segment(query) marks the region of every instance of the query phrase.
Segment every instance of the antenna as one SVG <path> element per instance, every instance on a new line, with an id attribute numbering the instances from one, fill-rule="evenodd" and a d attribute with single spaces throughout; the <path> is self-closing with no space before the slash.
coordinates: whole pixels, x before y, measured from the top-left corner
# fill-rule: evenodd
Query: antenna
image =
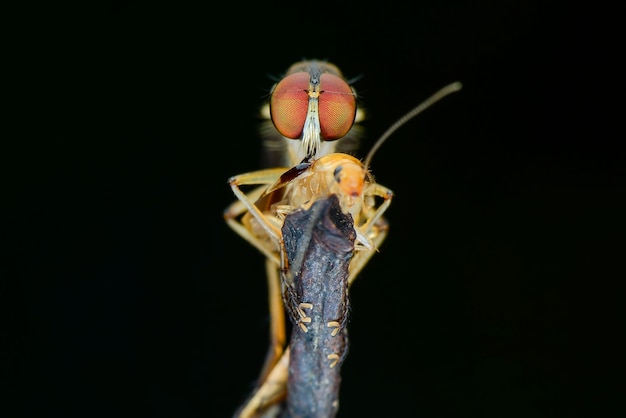
<path id="1" fill-rule="evenodd" d="M 462 83 L 457 81 L 443 87 L 427 99 L 404 115 L 393 124 L 382 134 L 369 151 L 363 165 L 368 168 L 374 154 L 387 138 L 408 121 L 419 114 L 438 101 L 450 94 L 459 91 L 462 87 Z"/>

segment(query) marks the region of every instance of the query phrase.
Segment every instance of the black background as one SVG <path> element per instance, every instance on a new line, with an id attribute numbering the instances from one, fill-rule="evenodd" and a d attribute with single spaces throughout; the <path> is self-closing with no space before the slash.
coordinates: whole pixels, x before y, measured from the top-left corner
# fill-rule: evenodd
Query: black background
<path id="1" fill-rule="evenodd" d="M 12 104 L 18 128 L 4 146 L 2 249 L 0 256 L 2 304 L 2 365 L 11 417 L 229 417 L 251 390 L 267 349 L 268 319 L 262 256 L 225 226 L 221 212 L 234 198 L 226 183 L 230 176 L 259 168 L 258 110 L 275 78 L 301 58 L 325 58 L 338 65 L 354 83 L 369 114 L 359 157 L 390 124 L 443 85 L 459 79 L 465 86 L 402 128 L 378 152 L 371 167 L 376 179 L 397 194 L 387 214 L 392 229 L 387 240 L 351 289 L 350 351 L 342 370 L 340 417 L 384 416 L 451 417 L 561 417 L 610 415 L 625 392 L 621 374 L 622 294 L 611 284 L 623 279 L 624 155 L 614 120 L 624 117 L 614 102 L 621 79 L 611 73 L 620 51 L 612 46 L 617 30 L 596 8 L 550 5 L 539 2 L 458 1 L 400 4 L 341 2 L 200 4 L 136 0 L 127 2 L 92 2 L 74 7 L 55 4 L 29 11 L 29 23 L 13 33 L 18 58 L 7 64 L 23 82 L 8 79 L 21 92 Z"/>

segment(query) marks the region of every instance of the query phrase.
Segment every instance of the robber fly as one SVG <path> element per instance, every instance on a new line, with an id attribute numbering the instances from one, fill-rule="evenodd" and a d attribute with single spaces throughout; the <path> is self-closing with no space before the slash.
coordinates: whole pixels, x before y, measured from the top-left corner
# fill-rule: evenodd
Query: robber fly
<path id="1" fill-rule="evenodd" d="M 237 201 L 226 210 L 225 217 L 228 224 L 240 235 L 265 254 L 271 317 L 271 347 L 260 379 L 268 372 L 284 348 L 286 337 L 278 267 L 281 249 L 276 240 L 276 232 L 261 231 L 243 201 L 256 202 L 268 186 L 288 170 L 302 162 L 311 161 L 338 151 L 348 151 L 356 148 L 362 131 L 358 123 L 364 119 L 364 112 L 358 104 L 358 97 L 355 90 L 336 65 L 321 60 L 307 60 L 293 64 L 272 88 L 268 100 L 261 109 L 261 114 L 265 120 L 261 125 L 261 134 L 264 141 L 264 165 L 271 168 L 239 176 L 234 181 L 242 185 L 253 184 L 261 185 L 248 194 L 246 199 Z M 256 204 L 279 229 L 282 222 L 268 206 L 274 203 L 265 195 L 265 209 L 260 201 Z M 276 200 L 277 192 L 271 196 Z"/>
<path id="2" fill-rule="evenodd" d="M 391 190 L 375 182 L 368 169 L 373 154 L 391 133 L 407 121 L 444 96 L 460 88 L 460 83 L 455 83 L 446 87 L 392 125 L 377 141 L 364 162 L 349 154 L 336 152 L 338 140 L 350 134 L 359 118 L 355 93 L 334 65 L 317 61 L 308 61 L 293 65 L 284 78 L 273 87 L 269 103 L 269 112 L 273 126 L 280 135 L 283 149 L 278 152 L 284 166 L 256 171 L 232 177 L 228 182 L 237 200 L 224 211 L 225 220 L 231 228 L 265 255 L 271 319 L 271 343 L 256 391 L 238 413 L 239 417 L 266 416 L 285 396 L 290 351 L 286 343 L 284 311 L 286 307 L 293 322 L 301 331 L 306 332 L 310 318 L 306 312 L 313 307 L 305 302 L 295 303 L 284 296 L 292 284 L 287 268 L 281 228 L 287 216 L 298 209 L 308 209 L 316 200 L 332 195 L 338 196 L 342 211 L 352 217 L 356 236 L 355 251 L 349 267 L 348 287 L 385 239 L 389 228 L 383 215 L 389 206 L 393 195 Z M 246 186 L 257 186 L 247 193 L 241 189 Z M 337 357 L 332 357 L 329 367 L 336 365 Z M 328 327 L 341 327 L 340 323 L 329 323 Z"/>

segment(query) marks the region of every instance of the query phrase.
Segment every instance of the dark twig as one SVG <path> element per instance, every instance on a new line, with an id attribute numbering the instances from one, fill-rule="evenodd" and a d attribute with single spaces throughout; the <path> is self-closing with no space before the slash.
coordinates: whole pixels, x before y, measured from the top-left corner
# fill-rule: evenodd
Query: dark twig
<path id="1" fill-rule="evenodd" d="M 286 255 L 289 267 L 284 273 L 286 286 L 285 295 L 286 305 L 294 325 L 290 339 L 291 354 L 284 417 L 331 418 L 337 414 L 340 383 L 340 369 L 347 350 L 348 284 L 349 264 L 354 252 L 354 243 L 356 236 L 351 216 L 342 213 L 337 197 L 332 194 L 329 198 L 316 201 L 309 210 L 298 210 L 287 216 L 282 229 Z"/>

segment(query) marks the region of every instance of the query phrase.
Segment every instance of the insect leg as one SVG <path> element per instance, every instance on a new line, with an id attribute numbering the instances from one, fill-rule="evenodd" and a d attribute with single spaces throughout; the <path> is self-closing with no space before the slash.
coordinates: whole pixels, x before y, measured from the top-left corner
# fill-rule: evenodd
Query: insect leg
<path id="1" fill-rule="evenodd" d="M 280 403 L 287 397 L 287 385 L 290 351 L 288 347 L 284 352 L 279 360 L 274 366 L 261 386 L 255 391 L 251 397 L 235 415 L 236 418 L 252 418 L 273 417 L 277 416 L 278 412 L 272 413 L 272 406 L 276 409 L 280 408 Z"/>
<path id="2" fill-rule="evenodd" d="M 271 320 L 270 327 L 270 345 L 260 377 L 259 381 L 263 382 L 285 350 L 286 340 L 285 314 L 282 295 L 279 270 L 275 263 L 270 259 L 266 259 L 266 267 L 268 286 L 268 295 L 270 316 Z"/>
<path id="3" fill-rule="evenodd" d="M 226 208 L 224 212 L 224 218 L 228 225 L 239 235 L 260 251 L 268 258 L 274 260 L 275 264 L 279 265 L 277 254 L 280 250 L 279 244 L 280 240 L 280 228 L 273 223 L 270 218 L 259 209 L 254 203 L 263 193 L 267 188 L 267 186 L 274 183 L 285 170 L 281 168 L 277 168 L 258 171 L 239 175 L 230 178 L 229 183 L 233 192 L 238 200 Z M 243 224 L 239 218 L 247 213 L 254 217 L 266 235 L 261 237 L 251 232 L 247 226 Z M 250 191 L 247 195 L 240 189 L 240 186 L 247 185 L 258 185 L 262 185 Z"/>
<path id="4" fill-rule="evenodd" d="M 373 245 L 371 248 L 364 248 L 356 252 L 350 264 L 350 273 L 348 279 L 348 285 L 351 285 L 360 272 L 370 259 L 378 250 L 378 248 L 386 238 L 389 228 L 388 224 L 383 215 L 391 203 L 393 192 L 389 189 L 381 185 L 372 182 L 367 194 L 371 197 L 378 197 L 383 199 L 382 204 L 376 208 L 371 208 L 370 213 L 365 213 L 368 217 L 365 223 L 358 227 L 360 235 L 367 237 Z"/>

